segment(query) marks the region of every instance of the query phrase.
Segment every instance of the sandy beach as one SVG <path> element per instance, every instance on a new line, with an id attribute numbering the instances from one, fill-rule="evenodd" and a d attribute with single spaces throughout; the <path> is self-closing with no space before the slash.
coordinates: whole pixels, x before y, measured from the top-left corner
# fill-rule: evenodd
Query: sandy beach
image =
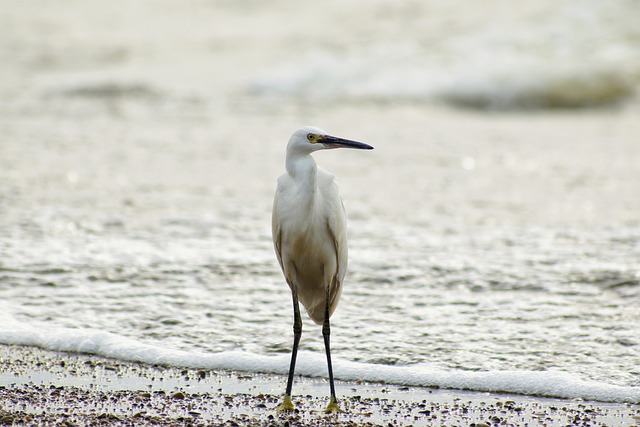
<path id="1" fill-rule="evenodd" d="M 266 374 L 208 371 L 139 364 L 89 355 L 47 351 L 38 348 L 2 345 L 0 349 L 0 424 L 5 425 L 194 425 L 236 425 L 393 426 L 416 425 L 476 426 L 571 425 L 600 426 L 635 426 L 640 424 L 640 405 L 618 404 L 551 399 L 527 396 L 507 395 L 353 382 L 339 382 L 336 386 L 344 412 L 330 415 L 321 412 L 326 402 L 327 384 L 321 379 L 297 378 L 294 389 L 296 409 L 293 414 L 282 414 L 275 411 L 285 380 L 282 376 Z"/>

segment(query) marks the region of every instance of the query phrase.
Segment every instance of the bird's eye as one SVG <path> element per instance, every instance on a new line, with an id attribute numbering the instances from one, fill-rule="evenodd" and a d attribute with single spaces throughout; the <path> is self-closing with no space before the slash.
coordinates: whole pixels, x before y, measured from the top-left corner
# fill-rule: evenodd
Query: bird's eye
<path id="1" fill-rule="evenodd" d="M 315 135 L 311 133 L 310 132 L 307 136 L 307 139 L 311 142 L 313 143 L 315 139 Z"/>

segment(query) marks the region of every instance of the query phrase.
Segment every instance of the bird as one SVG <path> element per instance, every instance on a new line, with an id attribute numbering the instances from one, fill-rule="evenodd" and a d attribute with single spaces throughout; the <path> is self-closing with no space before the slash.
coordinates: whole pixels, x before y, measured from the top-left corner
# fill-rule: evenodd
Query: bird
<path id="1" fill-rule="evenodd" d="M 302 324 L 299 303 L 304 306 L 311 320 L 322 327 L 330 387 L 330 400 L 325 412 L 329 413 L 341 411 L 336 397 L 330 349 L 330 318 L 336 308 L 342 292 L 342 284 L 346 273 L 348 259 L 347 236 L 347 216 L 333 175 L 317 165 L 311 154 L 320 150 L 343 148 L 371 150 L 371 145 L 330 135 L 319 128 L 308 126 L 295 131 L 289 139 L 286 150 L 285 163 L 286 172 L 278 178 L 272 213 L 272 235 L 276 256 L 292 295 L 294 316 L 293 329 L 294 337 L 286 390 L 282 403 L 278 407 L 278 411 L 290 411 L 294 409 L 291 396 L 297 353 L 302 331 Z"/>

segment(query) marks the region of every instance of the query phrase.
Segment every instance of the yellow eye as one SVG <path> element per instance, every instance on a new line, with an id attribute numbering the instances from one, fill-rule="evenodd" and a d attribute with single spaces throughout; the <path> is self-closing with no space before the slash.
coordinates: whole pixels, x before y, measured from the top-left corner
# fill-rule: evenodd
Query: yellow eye
<path id="1" fill-rule="evenodd" d="M 316 137 L 316 135 L 311 133 L 310 133 L 307 135 L 307 139 L 312 143 L 314 143 L 314 141 Z"/>

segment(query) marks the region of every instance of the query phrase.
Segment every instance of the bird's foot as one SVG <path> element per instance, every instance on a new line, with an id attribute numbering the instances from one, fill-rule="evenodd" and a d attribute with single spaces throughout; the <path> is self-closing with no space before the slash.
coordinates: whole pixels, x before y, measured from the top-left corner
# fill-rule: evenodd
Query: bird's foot
<path id="1" fill-rule="evenodd" d="M 289 395 L 285 395 L 282 403 L 277 407 L 277 411 L 280 412 L 289 412 L 294 410 L 294 406 L 292 402 L 291 398 Z"/>
<path id="2" fill-rule="evenodd" d="M 340 407 L 338 403 L 336 398 L 333 396 L 331 396 L 330 401 L 325 410 L 324 409 L 324 413 L 331 414 L 337 413 L 344 412 Z"/>

